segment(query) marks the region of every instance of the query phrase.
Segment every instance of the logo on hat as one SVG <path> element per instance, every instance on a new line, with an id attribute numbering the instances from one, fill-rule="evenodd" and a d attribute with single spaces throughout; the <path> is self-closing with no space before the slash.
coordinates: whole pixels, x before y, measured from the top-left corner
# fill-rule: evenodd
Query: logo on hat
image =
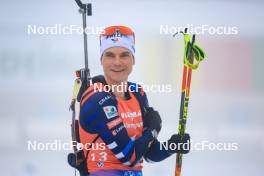
<path id="1" fill-rule="evenodd" d="M 122 35 L 118 29 L 117 29 L 114 34 L 110 36 L 111 38 L 112 43 L 113 42 L 117 42 L 120 41 L 120 37 L 122 37 Z"/>
<path id="2" fill-rule="evenodd" d="M 119 40 L 119 38 L 115 37 L 117 38 L 114 38 L 110 39 L 114 42 L 118 42 Z"/>

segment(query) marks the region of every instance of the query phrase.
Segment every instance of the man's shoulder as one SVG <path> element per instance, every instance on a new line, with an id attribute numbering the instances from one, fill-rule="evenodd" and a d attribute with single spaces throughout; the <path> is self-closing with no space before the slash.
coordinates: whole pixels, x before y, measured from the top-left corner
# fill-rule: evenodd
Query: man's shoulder
<path id="1" fill-rule="evenodd" d="M 105 102 L 110 100 L 113 99 L 113 96 L 108 92 L 103 89 L 103 84 L 101 83 L 95 83 L 91 85 L 90 85 L 88 89 L 83 93 L 80 103 L 81 103 L 81 106 L 85 104 L 85 103 L 89 101 L 89 102 L 96 103 L 99 105 L 103 105 Z"/>

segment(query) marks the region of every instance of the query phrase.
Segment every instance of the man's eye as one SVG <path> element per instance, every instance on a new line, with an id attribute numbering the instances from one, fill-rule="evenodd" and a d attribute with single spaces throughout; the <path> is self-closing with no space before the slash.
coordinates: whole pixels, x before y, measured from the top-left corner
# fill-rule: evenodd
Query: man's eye
<path id="1" fill-rule="evenodd" d="M 119 56 L 121 57 L 129 57 L 131 55 L 128 53 L 124 53 Z"/>
<path id="2" fill-rule="evenodd" d="M 112 53 L 106 53 L 105 56 L 108 57 L 114 57 L 114 54 Z"/>

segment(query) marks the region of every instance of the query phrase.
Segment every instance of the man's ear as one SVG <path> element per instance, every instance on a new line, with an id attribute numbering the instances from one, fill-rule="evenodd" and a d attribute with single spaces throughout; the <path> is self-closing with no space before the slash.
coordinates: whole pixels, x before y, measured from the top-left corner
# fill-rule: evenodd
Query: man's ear
<path id="1" fill-rule="evenodd" d="M 135 65 L 135 59 L 133 55 L 133 65 Z"/>

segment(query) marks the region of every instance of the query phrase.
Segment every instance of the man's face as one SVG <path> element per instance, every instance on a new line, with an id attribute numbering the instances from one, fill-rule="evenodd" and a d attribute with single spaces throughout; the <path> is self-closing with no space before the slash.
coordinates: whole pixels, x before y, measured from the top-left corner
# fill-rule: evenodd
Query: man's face
<path id="1" fill-rule="evenodd" d="M 103 54 L 101 59 L 101 63 L 103 67 L 105 78 L 109 85 L 110 84 L 119 84 L 122 82 L 126 82 L 128 78 L 128 76 L 131 72 L 134 64 L 134 58 L 133 56 L 129 50 L 123 47 L 114 47 L 107 49 Z"/>

